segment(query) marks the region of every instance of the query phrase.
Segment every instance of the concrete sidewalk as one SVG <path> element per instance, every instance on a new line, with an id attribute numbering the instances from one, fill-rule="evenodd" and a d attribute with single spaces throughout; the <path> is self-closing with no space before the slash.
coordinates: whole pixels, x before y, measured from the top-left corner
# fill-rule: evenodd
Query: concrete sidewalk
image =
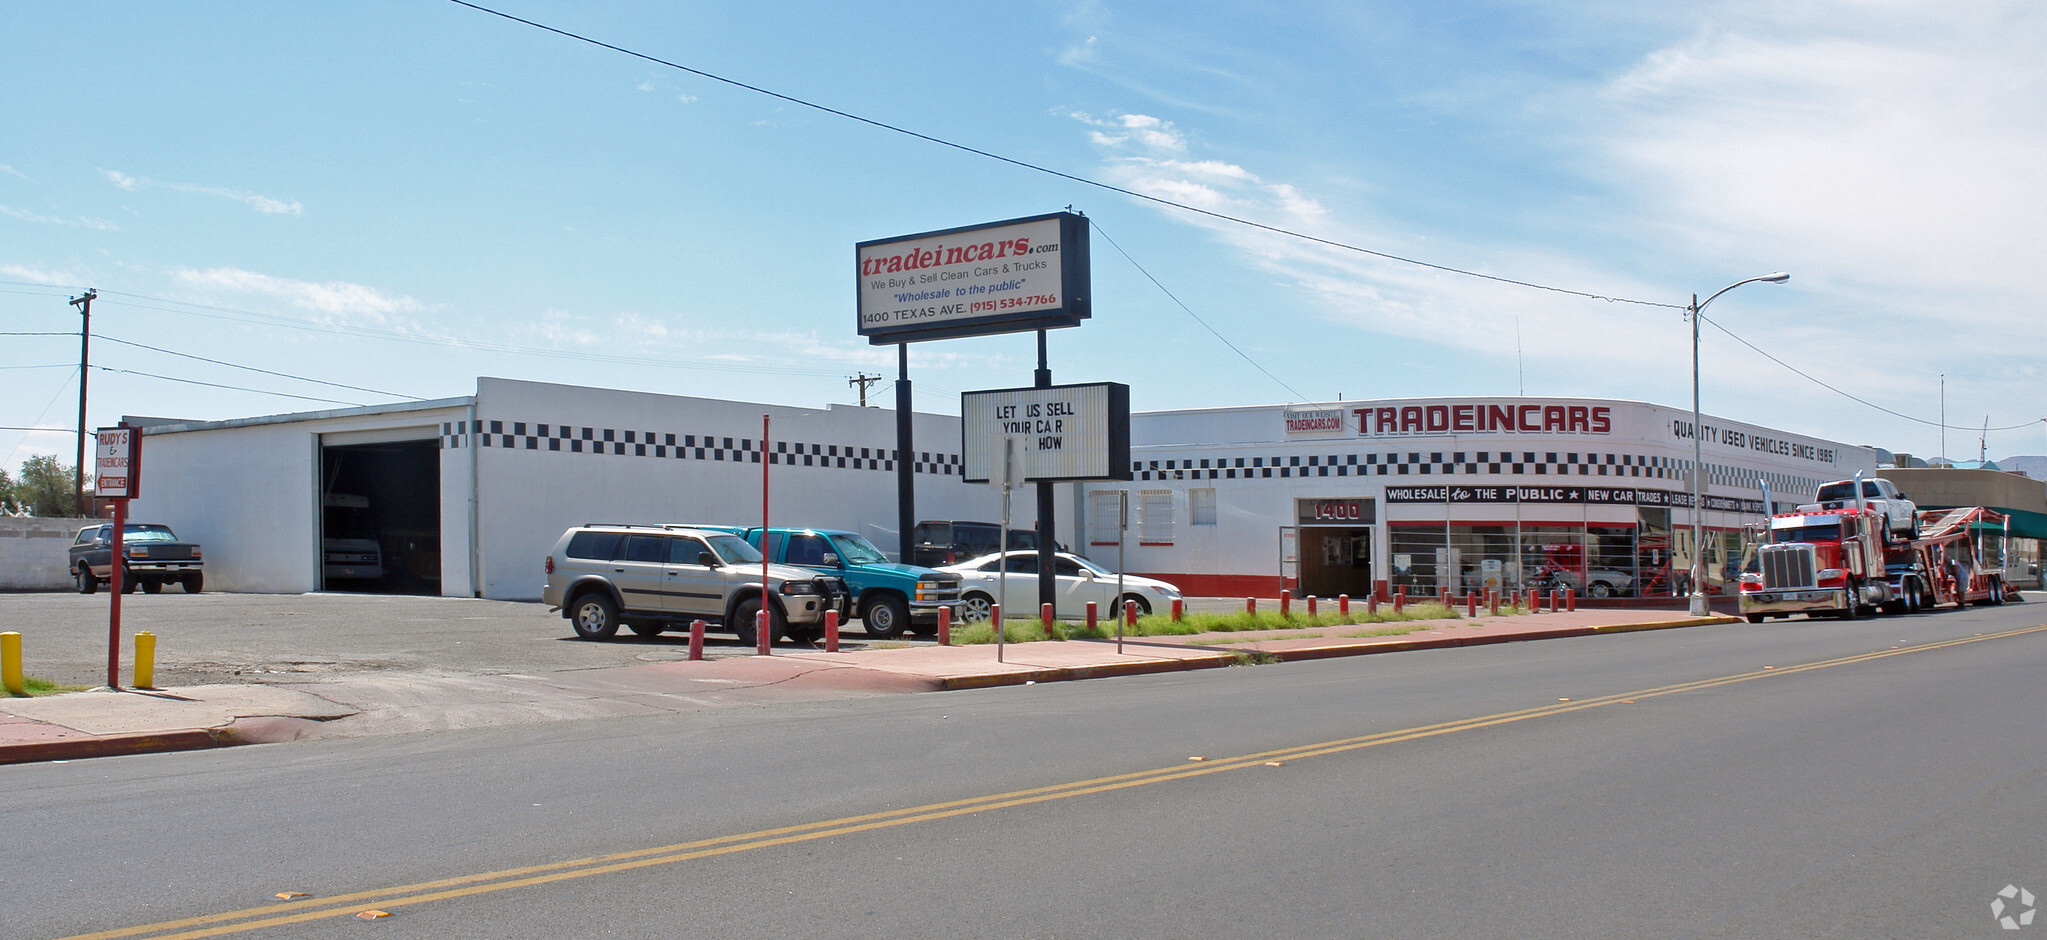
<path id="1" fill-rule="evenodd" d="M 940 691 L 1214 668 L 1246 662 L 1280 662 L 1737 622 L 1735 617 L 1693 618 L 1680 611 L 1606 609 L 1477 618 L 1125 639 L 1120 652 L 1114 639 L 1006 644 L 999 662 L 995 646 L 917 646 L 837 652 L 777 647 L 774 655 L 522 675 L 455 676 L 380 672 L 345 675 L 326 681 L 288 684 L 218 684 L 154 690 L 99 690 L 36 698 L 0 698 L 0 765 L 340 736 L 414 732 L 592 718 L 642 716 L 730 706 L 923 691 Z M 1412 628 L 1397 635 L 1358 635 Z"/>

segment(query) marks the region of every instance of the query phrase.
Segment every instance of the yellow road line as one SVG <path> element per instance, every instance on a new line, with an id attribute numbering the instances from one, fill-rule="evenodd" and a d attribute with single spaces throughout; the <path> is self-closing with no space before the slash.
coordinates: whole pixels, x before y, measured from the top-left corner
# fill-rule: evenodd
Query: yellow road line
<path id="1" fill-rule="evenodd" d="M 1870 652 L 1816 662 L 1755 671 L 1336 740 L 901 809 L 556 862 L 76 935 L 62 940 L 107 940 L 146 936 L 153 940 L 190 940 L 351 915 L 366 907 L 400 907 L 761 849 L 1197 777 L 1282 761 L 1322 756 L 1683 693 L 2046 631 L 2046 624 L 2001 632 Z"/>

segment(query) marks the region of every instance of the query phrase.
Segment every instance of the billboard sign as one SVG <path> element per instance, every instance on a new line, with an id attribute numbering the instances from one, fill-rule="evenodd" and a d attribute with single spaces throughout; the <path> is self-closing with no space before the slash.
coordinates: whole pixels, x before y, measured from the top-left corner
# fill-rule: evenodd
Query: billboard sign
<path id="1" fill-rule="evenodd" d="M 985 484 L 997 470 L 1004 439 L 1016 441 L 1014 483 L 1035 482 L 1129 480 L 1134 478 L 1129 458 L 1129 386 L 1116 383 L 1091 384 L 965 392 L 961 397 L 964 482 Z"/>
<path id="2" fill-rule="evenodd" d="M 95 494 L 97 498 L 118 499 L 134 498 L 139 495 L 139 464 L 141 429 L 124 425 L 97 429 L 96 438 Z"/>
<path id="3" fill-rule="evenodd" d="M 1075 326 L 1090 316 L 1088 222 L 1079 214 L 1061 213 L 858 243 L 856 249 L 858 332 L 876 345 Z"/>

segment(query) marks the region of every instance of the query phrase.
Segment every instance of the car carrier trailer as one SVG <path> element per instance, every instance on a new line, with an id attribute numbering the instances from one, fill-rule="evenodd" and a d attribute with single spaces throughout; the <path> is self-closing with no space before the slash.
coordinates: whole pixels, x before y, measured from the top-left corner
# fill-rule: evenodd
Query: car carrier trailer
<path id="1" fill-rule="evenodd" d="M 1902 538 L 1877 508 L 1861 505 L 1832 509 L 1802 507 L 1800 511 L 1775 515 L 1757 531 L 1740 583 L 1740 611 L 1751 624 L 1796 613 L 1852 619 L 1877 612 L 1906 613 L 1946 606 L 2002 603 L 2005 598 L 2003 548 L 2008 519 L 1985 506 L 1917 512 L 1914 538 Z"/>

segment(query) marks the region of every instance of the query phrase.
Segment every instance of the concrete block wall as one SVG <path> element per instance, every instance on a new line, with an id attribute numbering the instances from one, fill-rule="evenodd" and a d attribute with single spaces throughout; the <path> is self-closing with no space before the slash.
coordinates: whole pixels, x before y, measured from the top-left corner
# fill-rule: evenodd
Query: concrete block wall
<path id="1" fill-rule="evenodd" d="M 80 528 L 101 521 L 92 519 L 0 517 L 0 591 L 51 591 L 72 588 L 75 584 L 68 569 L 68 548 Z"/>

